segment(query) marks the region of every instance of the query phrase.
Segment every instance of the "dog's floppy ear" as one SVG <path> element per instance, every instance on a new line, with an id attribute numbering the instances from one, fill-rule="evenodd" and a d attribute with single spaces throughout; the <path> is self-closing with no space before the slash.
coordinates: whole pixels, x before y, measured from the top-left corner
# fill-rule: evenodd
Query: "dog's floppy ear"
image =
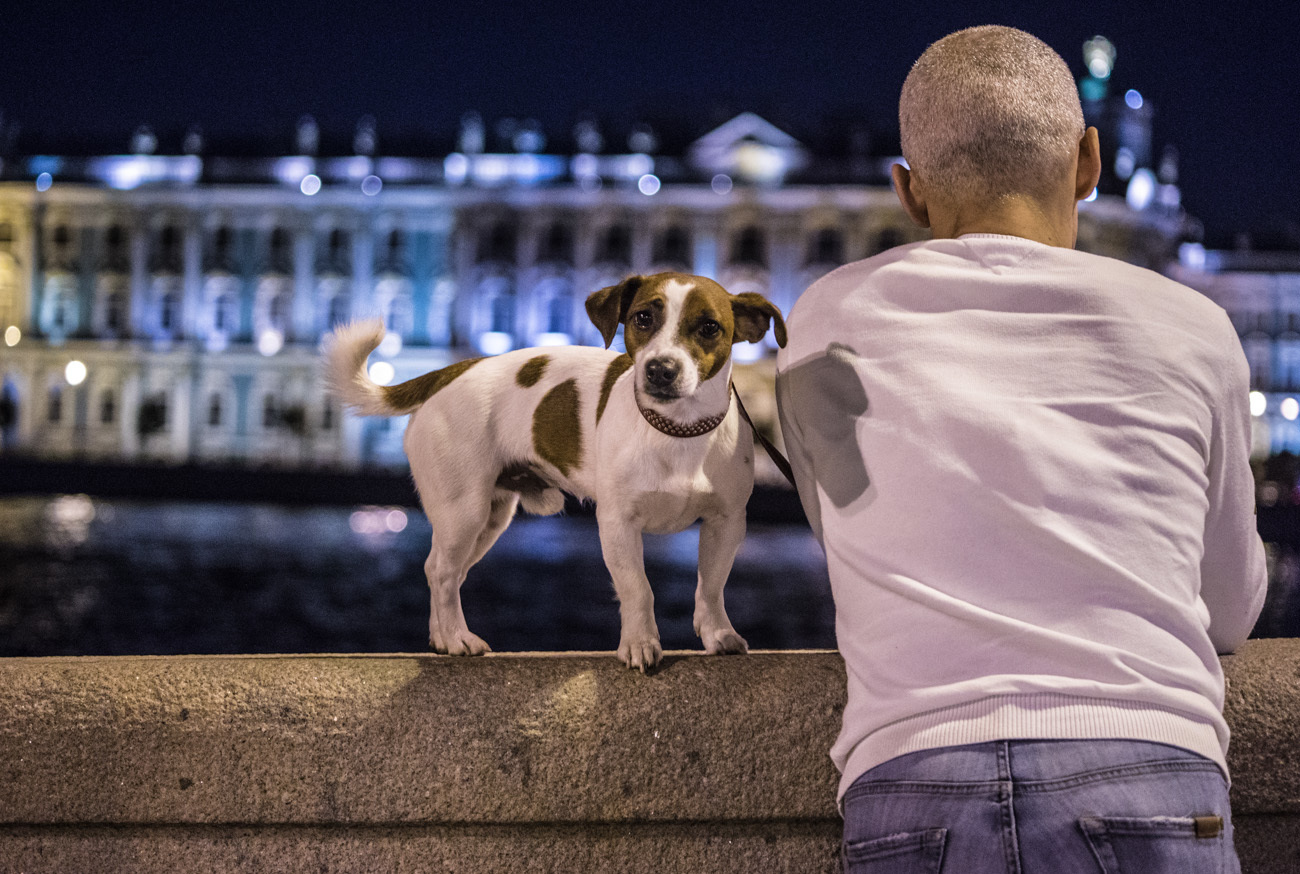
<path id="1" fill-rule="evenodd" d="M 771 320 L 777 342 L 780 347 L 785 347 L 787 340 L 785 324 L 781 313 L 777 307 L 758 293 L 748 292 L 732 296 L 732 307 L 735 326 L 733 342 L 743 341 L 760 342 L 767 332 Z"/>
<path id="2" fill-rule="evenodd" d="M 632 275 L 616 285 L 604 288 L 592 293 L 586 300 L 585 305 L 588 316 L 601 333 L 606 349 L 610 346 L 620 325 L 625 317 L 635 295 L 645 280 L 644 276 Z"/>

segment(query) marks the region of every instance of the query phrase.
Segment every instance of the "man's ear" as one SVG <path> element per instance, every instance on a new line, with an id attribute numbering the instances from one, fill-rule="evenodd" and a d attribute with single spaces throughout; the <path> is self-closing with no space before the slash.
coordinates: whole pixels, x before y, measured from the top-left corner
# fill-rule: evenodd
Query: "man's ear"
<path id="1" fill-rule="evenodd" d="M 632 275 L 616 285 L 601 289 L 588 296 L 585 303 L 586 311 L 590 319 L 600 332 L 607 349 L 617 334 L 617 329 L 625 317 L 635 295 L 646 278 L 639 275 Z"/>
<path id="2" fill-rule="evenodd" d="M 771 320 L 778 345 L 784 349 L 787 341 L 787 335 L 784 320 L 778 308 L 761 295 L 753 292 L 749 292 L 732 296 L 732 307 L 735 326 L 733 336 L 733 343 L 742 341 L 753 342 L 760 342 L 766 334 Z"/>
<path id="3" fill-rule="evenodd" d="M 920 228 L 930 228 L 931 224 L 928 214 L 928 205 L 924 194 L 917 182 L 916 177 L 909 168 L 900 163 L 896 163 L 891 166 L 891 174 L 895 192 L 903 208 L 911 220 Z"/>
<path id="4" fill-rule="evenodd" d="M 1095 127 L 1088 127 L 1080 140 L 1077 164 L 1074 196 L 1075 202 L 1087 198 L 1097 186 L 1101 172 L 1101 162 L 1098 132 Z"/>

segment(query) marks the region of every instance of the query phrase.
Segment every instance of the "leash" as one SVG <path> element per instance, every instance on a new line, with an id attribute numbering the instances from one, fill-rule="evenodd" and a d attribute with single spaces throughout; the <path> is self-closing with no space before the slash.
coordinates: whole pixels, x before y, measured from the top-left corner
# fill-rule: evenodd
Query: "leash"
<path id="1" fill-rule="evenodd" d="M 780 471 L 793 488 L 797 489 L 791 465 L 784 455 L 764 436 L 756 426 L 745 408 L 738 391 L 732 382 L 731 390 L 736 400 L 739 413 L 750 426 L 755 438 L 759 442 Z"/>

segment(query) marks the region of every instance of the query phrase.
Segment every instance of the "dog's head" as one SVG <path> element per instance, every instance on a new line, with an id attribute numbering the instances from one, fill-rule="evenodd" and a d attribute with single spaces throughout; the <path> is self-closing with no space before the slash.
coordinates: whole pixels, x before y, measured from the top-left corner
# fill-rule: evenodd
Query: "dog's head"
<path id="1" fill-rule="evenodd" d="M 758 293 L 731 294 L 709 278 L 679 273 L 661 273 L 649 276 L 632 276 L 618 284 L 592 293 L 585 302 L 588 315 L 599 330 L 608 348 L 622 324 L 626 349 L 637 364 L 639 390 L 657 400 L 668 401 L 693 395 L 699 386 L 722 372 L 730 358 L 732 344 L 739 341 L 759 342 L 772 324 L 778 344 L 784 348 L 786 341 L 785 325 L 779 309 Z"/>

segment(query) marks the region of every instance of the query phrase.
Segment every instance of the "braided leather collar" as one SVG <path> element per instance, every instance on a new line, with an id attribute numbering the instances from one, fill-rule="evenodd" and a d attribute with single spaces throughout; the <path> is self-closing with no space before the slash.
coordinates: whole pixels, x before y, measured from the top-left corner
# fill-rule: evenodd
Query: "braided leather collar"
<path id="1" fill-rule="evenodd" d="M 691 423 L 680 424 L 642 405 L 637 396 L 637 406 L 643 417 L 649 424 L 657 430 L 672 437 L 685 438 L 700 436 L 708 433 L 717 428 L 725 418 L 730 409 L 730 392 L 728 398 L 728 406 L 721 414 L 701 419 Z"/>

